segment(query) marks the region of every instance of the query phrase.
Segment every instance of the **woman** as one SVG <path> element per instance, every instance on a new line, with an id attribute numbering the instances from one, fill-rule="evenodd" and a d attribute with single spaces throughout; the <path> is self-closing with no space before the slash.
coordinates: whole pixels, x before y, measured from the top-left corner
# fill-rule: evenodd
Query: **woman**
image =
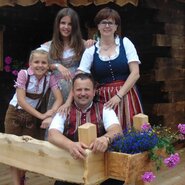
<path id="1" fill-rule="evenodd" d="M 92 46 L 94 42 L 93 40 L 89 40 L 85 42 L 82 38 L 80 29 L 79 20 L 77 13 L 73 9 L 69 8 L 64 8 L 59 11 L 55 19 L 54 25 L 53 36 L 52 41 L 46 43 L 40 46 L 43 48 L 47 48 L 49 51 L 50 61 L 50 69 L 54 71 L 55 76 L 57 77 L 58 83 L 64 99 L 65 104 L 62 107 L 63 112 L 67 111 L 71 103 L 72 99 L 70 93 L 71 85 L 71 81 L 75 74 L 80 61 L 82 55 L 85 49 L 85 47 Z M 54 97 L 51 92 L 49 99 L 48 106 L 48 110 L 52 106 L 54 101 Z M 52 120 L 44 120 L 49 122 Z"/>
<path id="2" fill-rule="evenodd" d="M 94 20 L 97 26 L 98 30 L 98 39 L 97 43 L 93 46 L 85 50 L 80 63 L 78 70 L 83 72 L 92 73 L 95 79 L 98 83 L 98 93 L 101 101 L 105 102 L 106 107 L 114 108 L 117 114 L 123 129 L 132 127 L 132 119 L 134 115 L 143 112 L 141 104 L 135 84 L 139 77 L 139 66 L 140 62 L 135 48 L 131 41 L 125 37 L 122 39 L 117 33 L 121 25 L 121 20 L 119 14 L 115 10 L 108 8 L 104 8 L 98 12 Z"/>

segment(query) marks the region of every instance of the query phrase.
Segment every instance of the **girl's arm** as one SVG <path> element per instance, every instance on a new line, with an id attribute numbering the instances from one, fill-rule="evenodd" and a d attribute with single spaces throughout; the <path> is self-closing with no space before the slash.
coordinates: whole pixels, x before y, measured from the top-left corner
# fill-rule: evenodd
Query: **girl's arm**
<path id="1" fill-rule="evenodd" d="M 17 88 L 16 91 L 18 102 L 19 106 L 21 106 L 24 110 L 32 115 L 37 118 L 41 120 L 42 120 L 53 115 L 53 112 L 51 111 L 46 111 L 48 112 L 43 114 L 38 111 L 29 104 L 26 101 L 26 94 L 25 90 L 21 88 Z"/>
<path id="2" fill-rule="evenodd" d="M 63 103 L 63 98 L 61 92 L 59 88 L 53 88 L 52 91 L 55 98 L 55 101 L 51 109 L 52 111 L 56 113 L 58 109 Z"/>
<path id="3" fill-rule="evenodd" d="M 61 92 L 59 88 L 54 88 L 53 90 L 52 88 L 53 95 L 54 93 L 55 101 L 51 109 L 47 111 L 51 111 L 53 112 L 53 116 L 52 114 L 53 117 L 56 113 L 60 105 L 63 104 L 63 98 Z M 52 119 L 52 117 L 49 117 L 43 120 L 41 126 L 39 127 L 44 128 L 48 128 L 51 123 Z"/>
<path id="4" fill-rule="evenodd" d="M 69 81 L 70 80 L 72 79 L 72 76 L 70 71 L 65 67 L 61 64 L 57 63 L 58 64 L 50 64 L 50 68 L 53 72 L 53 70 L 58 70 L 62 75 L 64 79 Z"/>

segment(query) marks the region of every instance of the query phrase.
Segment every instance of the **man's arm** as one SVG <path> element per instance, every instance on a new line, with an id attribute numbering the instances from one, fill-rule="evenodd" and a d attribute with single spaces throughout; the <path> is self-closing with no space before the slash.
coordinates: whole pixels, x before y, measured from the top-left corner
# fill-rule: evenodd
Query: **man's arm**
<path id="1" fill-rule="evenodd" d="M 105 152 L 108 148 L 109 145 L 114 137 L 119 134 L 122 135 L 122 130 L 120 125 L 118 124 L 112 124 L 109 128 L 108 126 L 107 133 L 102 136 L 95 139 L 93 143 L 91 143 L 90 147 L 92 150 L 92 151 L 96 153 L 97 152 Z"/>
<path id="2" fill-rule="evenodd" d="M 120 125 L 121 124 L 114 124 L 112 125 L 107 128 L 107 133 L 104 135 L 103 136 L 108 138 L 110 143 L 116 135 L 122 135 L 123 134 L 122 129 Z"/>
<path id="3" fill-rule="evenodd" d="M 49 129 L 48 140 L 48 141 L 57 146 L 68 151 L 74 159 L 85 159 L 86 155 L 85 148 L 87 148 L 88 147 L 84 144 L 78 142 L 74 142 L 69 139 L 63 135 L 64 124 L 65 120 L 63 116 L 59 115 L 59 113 L 57 113 L 55 117 L 53 119 Z"/>
<path id="4" fill-rule="evenodd" d="M 93 152 L 105 152 L 108 148 L 108 146 L 113 138 L 117 135 L 122 135 L 122 129 L 120 125 L 119 121 L 116 115 L 116 114 L 113 109 L 108 109 L 104 108 L 103 111 L 103 121 L 104 127 L 106 131 L 106 133 L 100 137 L 95 139 L 95 140 L 90 146 Z"/>

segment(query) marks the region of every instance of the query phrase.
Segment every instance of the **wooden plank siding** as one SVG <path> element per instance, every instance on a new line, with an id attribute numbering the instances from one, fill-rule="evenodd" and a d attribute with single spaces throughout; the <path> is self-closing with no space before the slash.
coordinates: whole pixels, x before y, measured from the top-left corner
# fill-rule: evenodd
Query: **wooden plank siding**
<path id="1" fill-rule="evenodd" d="M 141 69 L 141 79 L 139 80 L 144 108 L 145 114 L 149 115 L 153 123 L 166 125 L 175 129 L 178 123 L 183 123 L 185 120 L 185 51 L 185 34 L 184 19 L 185 21 L 184 2 L 172 1 L 158 0 L 154 1 L 150 0 L 146 0 L 142 5 L 144 7 L 152 10 L 150 11 L 154 13 L 151 16 L 150 26 L 151 30 L 143 29 L 144 31 L 142 39 L 144 39 L 144 34 L 148 36 L 150 31 L 152 38 L 148 46 L 141 46 L 139 50 L 141 53 L 141 59 L 143 59 Z M 158 29 L 151 25 L 154 24 Z"/>

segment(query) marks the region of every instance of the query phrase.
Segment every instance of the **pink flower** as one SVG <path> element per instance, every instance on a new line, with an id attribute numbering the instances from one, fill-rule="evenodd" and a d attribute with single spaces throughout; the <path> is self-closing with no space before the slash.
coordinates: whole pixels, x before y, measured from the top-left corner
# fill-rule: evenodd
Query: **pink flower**
<path id="1" fill-rule="evenodd" d="M 10 56 L 6 56 L 8 57 L 5 57 L 5 64 L 11 64 L 12 62 L 12 58 Z"/>
<path id="2" fill-rule="evenodd" d="M 170 157 L 169 157 L 165 159 L 164 160 L 164 164 L 169 168 L 173 168 L 180 162 L 180 158 L 178 153 L 174 153 L 176 154 L 171 154 Z"/>
<path id="3" fill-rule="evenodd" d="M 185 124 L 180 124 L 179 123 L 178 128 L 181 134 L 185 134 Z"/>
<path id="4" fill-rule="evenodd" d="M 145 182 L 149 182 L 149 183 L 153 181 L 156 177 L 153 173 L 154 172 L 145 172 L 144 175 L 141 176 L 143 181 Z"/>
<path id="5" fill-rule="evenodd" d="M 147 130 L 151 129 L 151 125 L 148 123 L 143 123 L 141 127 L 142 130 L 145 131 L 149 131 Z"/>
<path id="6" fill-rule="evenodd" d="M 12 73 L 15 77 L 16 76 L 18 75 L 18 71 L 17 70 L 13 70 Z"/>
<path id="7" fill-rule="evenodd" d="M 9 65 L 5 65 L 4 68 L 4 69 L 6 72 L 10 72 L 11 71 L 11 67 Z"/>
<path id="8" fill-rule="evenodd" d="M 185 140 L 185 135 L 183 134 L 179 134 L 179 140 Z"/>

